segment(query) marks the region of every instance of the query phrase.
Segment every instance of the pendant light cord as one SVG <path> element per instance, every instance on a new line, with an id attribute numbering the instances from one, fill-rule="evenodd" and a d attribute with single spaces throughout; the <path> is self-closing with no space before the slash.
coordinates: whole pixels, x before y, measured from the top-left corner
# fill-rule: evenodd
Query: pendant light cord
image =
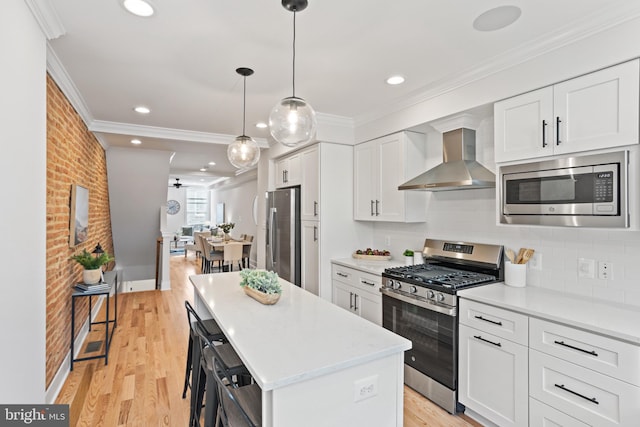
<path id="1" fill-rule="evenodd" d="M 296 11 L 294 8 L 293 13 L 293 54 L 292 75 L 293 83 L 292 81 L 293 92 L 293 96 L 295 99 L 295 68 L 296 46 Z"/>
<path id="2" fill-rule="evenodd" d="M 244 76 L 243 79 L 243 123 L 242 136 L 246 136 L 245 133 L 245 127 L 246 107 L 246 76 Z"/>

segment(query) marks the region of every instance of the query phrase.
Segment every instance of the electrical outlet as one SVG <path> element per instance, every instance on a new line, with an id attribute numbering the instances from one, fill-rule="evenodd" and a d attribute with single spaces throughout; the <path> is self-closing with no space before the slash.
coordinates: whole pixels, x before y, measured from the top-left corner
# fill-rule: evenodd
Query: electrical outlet
<path id="1" fill-rule="evenodd" d="M 371 376 L 361 379 L 354 382 L 354 402 L 361 401 L 372 397 L 377 395 L 378 389 L 378 375 Z"/>
<path id="2" fill-rule="evenodd" d="M 542 254 L 538 252 L 534 252 L 533 256 L 529 259 L 528 263 L 531 270 L 542 270 Z"/>
<path id="3" fill-rule="evenodd" d="M 388 248 L 391 244 L 391 240 L 390 236 L 385 236 L 384 241 L 385 239 L 385 244 Z"/>
<path id="4" fill-rule="evenodd" d="M 605 261 L 599 261 L 598 266 L 598 278 L 601 279 L 612 279 L 613 275 L 613 264 L 609 262 Z"/>
<path id="5" fill-rule="evenodd" d="M 595 278 L 595 260 L 591 259 L 579 258 L 578 261 L 578 277 L 583 278 Z"/>

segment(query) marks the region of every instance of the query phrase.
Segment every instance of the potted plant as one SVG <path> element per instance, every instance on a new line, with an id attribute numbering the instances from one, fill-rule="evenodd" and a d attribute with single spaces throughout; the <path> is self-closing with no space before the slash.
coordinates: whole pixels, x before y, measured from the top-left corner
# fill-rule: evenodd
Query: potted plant
<path id="1" fill-rule="evenodd" d="M 241 278 L 240 285 L 244 289 L 245 293 L 263 304 L 269 305 L 274 304 L 279 300 L 282 290 L 277 273 L 263 270 L 258 270 L 246 269 L 239 272 Z"/>
<path id="2" fill-rule="evenodd" d="M 414 257 L 414 251 L 409 249 L 406 249 L 403 253 L 404 258 L 405 256 L 405 265 L 413 265 Z"/>
<path id="3" fill-rule="evenodd" d="M 86 284 L 94 284 L 100 282 L 102 277 L 102 272 L 101 267 L 106 264 L 114 260 L 106 251 L 95 255 L 89 252 L 85 248 L 81 253 L 71 256 L 70 259 L 74 260 L 83 266 L 83 282 Z"/>
<path id="4" fill-rule="evenodd" d="M 230 240 L 230 237 L 229 232 L 235 227 L 235 223 L 230 222 L 228 223 L 222 223 L 217 225 L 218 228 L 223 230 L 225 236 L 225 240 Z"/>

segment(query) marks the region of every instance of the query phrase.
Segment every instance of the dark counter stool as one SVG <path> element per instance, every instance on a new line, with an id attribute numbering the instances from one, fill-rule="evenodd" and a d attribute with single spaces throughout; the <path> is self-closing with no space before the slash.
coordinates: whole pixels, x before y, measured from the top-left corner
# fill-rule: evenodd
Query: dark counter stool
<path id="1" fill-rule="evenodd" d="M 217 386 L 217 401 L 218 405 L 216 413 L 216 426 L 221 425 L 225 427 L 247 426 L 248 427 L 260 427 L 262 424 L 262 405 L 261 396 L 262 392 L 259 386 L 254 383 L 248 385 L 240 386 L 233 382 L 226 371 L 223 362 L 205 350 L 202 354 L 203 358 L 211 358 L 213 371 L 219 373 L 218 376 L 212 373 L 208 374 L 207 379 L 213 378 L 216 384 L 207 385 L 209 391 L 212 387 Z M 217 424 L 219 420 L 221 424 Z"/>
<path id="2" fill-rule="evenodd" d="M 193 372 L 194 366 L 200 366 L 201 351 L 200 342 L 198 336 L 195 332 L 193 326 L 195 322 L 200 321 L 205 329 L 208 337 L 212 341 L 227 342 L 226 337 L 214 319 L 209 319 L 202 321 L 188 301 L 184 301 L 187 312 L 188 321 L 190 326 L 189 333 L 188 352 L 186 362 L 185 377 L 182 398 L 186 398 L 186 393 L 188 388 L 194 389 Z"/>
<path id="3" fill-rule="evenodd" d="M 196 337 L 193 342 L 197 342 L 196 347 L 202 348 L 199 365 L 193 364 L 200 367 L 198 376 L 191 374 L 195 382 L 192 391 L 190 426 L 200 426 L 200 417 L 206 390 L 205 414 L 204 419 L 206 427 L 213 426 L 217 416 L 218 401 L 215 377 L 222 375 L 234 384 L 251 384 L 251 375 L 230 343 L 213 342 L 205 329 L 204 323 L 196 316 L 196 322 L 191 324 L 192 330 Z M 214 371 L 213 358 L 218 360 L 222 370 Z"/>

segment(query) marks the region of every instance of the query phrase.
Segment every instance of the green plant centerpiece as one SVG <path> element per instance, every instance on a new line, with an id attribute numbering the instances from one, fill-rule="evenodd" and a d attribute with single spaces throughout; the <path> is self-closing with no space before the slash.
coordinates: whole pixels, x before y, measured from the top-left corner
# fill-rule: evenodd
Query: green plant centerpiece
<path id="1" fill-rule="evenodd" d="M 94 284 L 100 282 L 102 278 L 102 272 L 101 267 L 115 259 L 106 252 L 107 251 L 97 254 L 93 254 L 84 249 L 81 253 L 71 256 L 70 259 L 74 260 L 78 263 L 83 266 L 83 282 L 86 284 Z"/>
<path id="2" fill-rule="evenodd" d="M 403 255 L 409 257 L 413 257 L 414 255 L 414 251 L 412 250 L 406 249 L 403 253 Z"/>
<path id="3" fill-rule="evenodd" d="M 240 285 L 244 289 L 245 293 L 263 304 L 269 305 L 274 304 L 279 300 L 282 290 L 277 273 L 263 270 L 258 270 L 246 269 L 239 272 L 241 278 Z"/>
<path id="4" fill-rule="evenodd" d="M 229 232 L 235 227 L 235 223 L 230 222 L 228 223 L 222 223 L 217 225 L 217 227 L 223 231 L 224 233 L 225 240 L 230 240 L 230 237 Z"/>

